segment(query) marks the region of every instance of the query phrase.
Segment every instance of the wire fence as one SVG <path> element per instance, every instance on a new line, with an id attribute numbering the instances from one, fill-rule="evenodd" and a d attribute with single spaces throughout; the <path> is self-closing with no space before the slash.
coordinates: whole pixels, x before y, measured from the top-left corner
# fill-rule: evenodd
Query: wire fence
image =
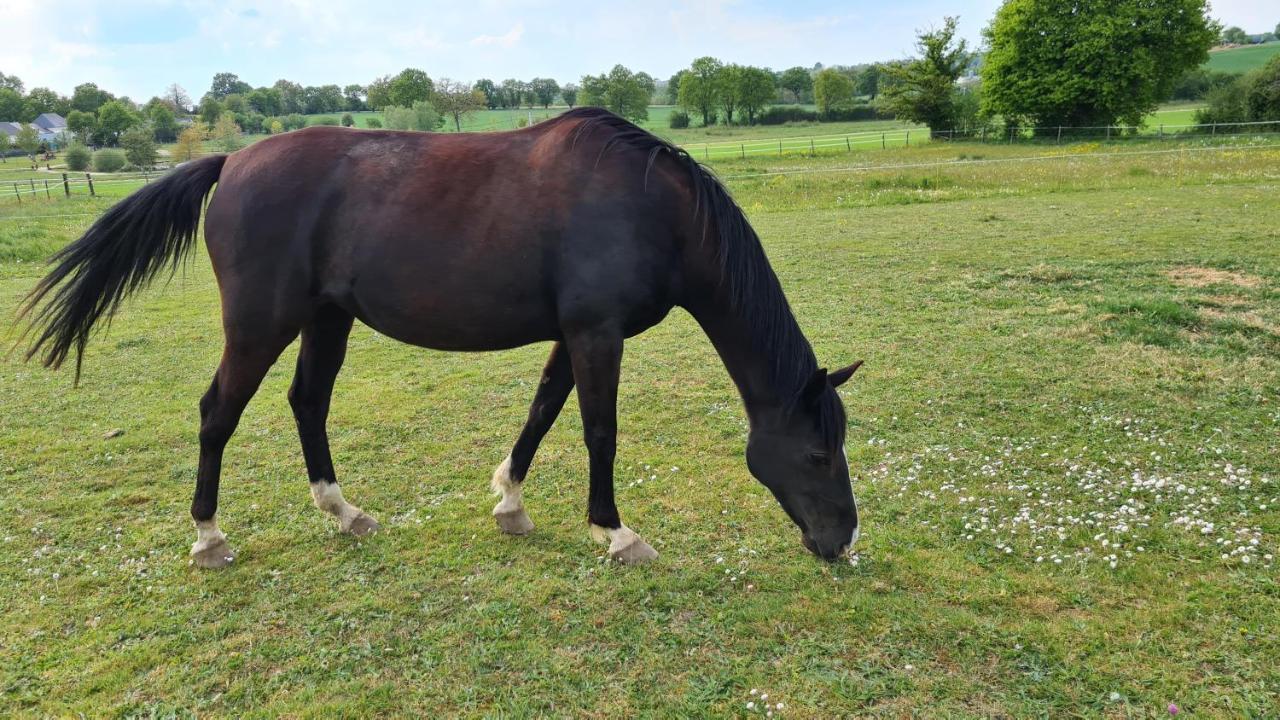
<path id="1" fill-rule="evenodd" d="M 936 131 L 925 128 L 906 128 L 833 134 L 796 136 L 755 140 L 727 141 L 687 144 L 682 147 L 697 159 L 706 161 L 763 156 L 811 156 L 867 149 L 909 147 L 926 143 L 963 141 L 990 144 L 1050 144 L 1075 143 L 1093 140 L 1114 142 L 1136 140 L 1153 141 L 1213 138 L 1221 140 L 1280 133 L 1280 120 L 1232 123 L 1190 124 L 1161 124 L 1149 127 L 1125 125 L 1082 127 L 1055 126 L 1000 129 L 982 128 Z M 49 199 L 79 195 L 98 196 L 100 186 L 143 185 L 164 176 L 168 169 L 104 174 L 38 171 L 43 177 L 28 177 L 14 180 L 0 179 L 0 200 L 21 203 L 39 198 Z M 726 175 L 727 179 L 785 173 L 770 171 L 746 175 Z M 855 168 L 859 170 L 909 166 L 905 165 L 868 166 Z"/>

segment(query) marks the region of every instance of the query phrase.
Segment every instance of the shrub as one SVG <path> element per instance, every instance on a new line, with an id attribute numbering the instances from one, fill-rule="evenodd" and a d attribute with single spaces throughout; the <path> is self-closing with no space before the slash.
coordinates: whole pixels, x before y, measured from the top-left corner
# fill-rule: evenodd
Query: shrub
<path id="1" fill-rule="evenodd" d="M 1245 94 L 1245 104 L 1251 120 L 1264 121 L 1280 119 L 1280 56 L 1276 56 L 1260 69 L 1247 76 L 1247 86 Z"/>
<path id="2" fill-rule="evenodd" d="M 139 125 L 124 132 L 121 137 L 120 144 L 130 165 L 140 168 L 149 168 L 155 165 L 157 152 L 152 129 L 146 126 Z"/>
<path id="3" fill-rule="evenodd" d="M 861 104 L 844 108 L 832 109 L 824 116 L 815 111 L 795 106 L 776 106 L 768 108 L 757 117 L 757 123 L 764 125 L 778 125 L 790 122 L 844 122 L 870 120 L 892 119 L 893 115 L 882 111 L 873 105 Z"/>
<path id="4" fill-rule="evenodd" d="M 344 127 L 352 127 L 355 125 L 355 121 L 351 113 L 344 113 L 341 119 L 341 125 Z"/>
<path id="5" fill-rule="evenodd" d="M 105 149 L 99 151 L 93 155 L 93 169 L 97 172 L 107 173 L 116 172 L 124 168 L 126 161 L 126 156 L 122 151 L 114 149 Z"/>
<path id="6" fill-rule="evenodd" d="M 673 111 L 669 117 L 669 126 L 673 129 L 681 129 L 688 128 L 690 124 L 690 118 L 687 112 L 681 111 Z"/>
<path id="7" fill-rule="evenodd" d="M 382 120 L 376 117 L 371 117 L 366 120 L 366 127 L 373 129 L 381 129 L 383 126 Z"/>
<path id="8" fill-rule="evenodd" d="M 338 118 L 331 116 L 322 116 L 314 119 L 311 123 L 311 125 L 318 126 L 336 126 L 340 124 Z"/>
<path id="9" fill-rule="evenodd" d="M 68 147 L 65 153 L 65 157 L 68 169 L 75 171 L 84 171 L 89 167 L 92 157 L 91 151 L 83 144 L 76 142 Z"/>
<path id="10" fill-rule="evenodd" d="M 284 132 L 284 125 L 278 118 L 272 118 L 268 127 L 268 132 L 271 134 L 279 134 Z"/>
<path id="11" fill-rule="evenodd" d="M 384 108 L 384 123 L 387 128 L 401 130 L 433 131 L 439 128 L 442 123 L 443 119 L 430 103 L 425 101 L 419 101 L 414 103 L 412 107 L 391 106 Z"/>
<path id="12" fill-rule="evenodd" d="M 283 123 L 285 130 L 295 130 L 305 128 L 307 125 L 306 117 L 300 114 L 294 113 L 288 115 L 283 118 Z"/>

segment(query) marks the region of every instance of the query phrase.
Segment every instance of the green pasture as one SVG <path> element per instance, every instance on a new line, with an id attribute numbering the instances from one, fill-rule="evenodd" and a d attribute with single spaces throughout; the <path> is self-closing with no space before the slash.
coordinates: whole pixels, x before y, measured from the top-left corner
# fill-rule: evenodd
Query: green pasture
<path id="1" fill-rule="evenodd" d="M 81 384 L 10 355 L 0 365 L 0 716 L 167 717 L 384 716 L 479 717 L 1170 717 L 1273 717 L 1280 701 L 1280 590 L 1275 559 L 1280 532 L 1280 254 L 1280 147 L 1267 137 L 1234 141 L 1226 151 L 1205 140 L 1050 146 L 953 143 L 825 155 L 723 159 L 713 164 L 747 211 L 822 363 L 868 362 L 841 392 L 849 414 L 848 450 L 864 524 L 855 559 L 826 565 L 803 552 L 795 528 L 744 466 L 745 420 L 732 385 L 697 325 L 682 311 L 627 345 L 620 400 L 617 486 L 622 517 L 662 553 L 655 565 L 625 568 L 605 562 L 585 530 L 586 457 L 572 400 L 541 448 L 526 486 L 526 504 L 538 529 L 525 539 L 501 536 L 492 523 L 488 479 L 520 429 L 548 347 L 472 356 L 411 349 L 358 326 L 335 394 L 329 432 L 345 495 L 381 520 L 383 532 L 355 541 L 312 506 L 286 393 L 296 349 L 287 350 L 248 409 L 226 455 L 219 518 L 239 556 L 227 571 L 201 572 L 187 564 L 199 401 L 221 350 L 217 292 L 204 254 L 130 303 L 90 347 Z M 53 251 L 78 236 L 112 197 L 7 203 L 0 192 L 0 311 L 9 318 Z"/>
<path id="2" fill-rule="evenodd" d="M 1248 72 L 1261 67 L 1273 57 L 1280 53 L 1280 41 L 1247 46 L 1211 52 L 1205 66 L 1210 70 L 1221 72 L 1240 73 Z"/>

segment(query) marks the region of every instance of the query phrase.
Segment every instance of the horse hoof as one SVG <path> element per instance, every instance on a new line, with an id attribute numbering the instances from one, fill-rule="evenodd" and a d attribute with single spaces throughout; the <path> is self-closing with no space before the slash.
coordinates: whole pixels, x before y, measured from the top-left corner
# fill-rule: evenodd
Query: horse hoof
<path id="1" fill-rule="evenodd" d="M 361 512 L 342 528 L 342 531 L 355 537 L 363 537 L 372 534 L 381 528 L 375 519 L 365 513 Z"/>
<path id="2" fill-rule="evenodd" d="M 610 547 L 608 554 L 613 561 L 626 565 L 637 565 L 647 563 L 658 559 L 658 553 L 647 543 L 637 536 L 631 542 L 621 547 Z"/>
<path id="3" fill-rule="evenodd" d="M 495 509 L 493 515 L 500 530 L 506 534 L 519 536 L 528 534 L 534 529 L 534 525 L 523 508 L 501 512 Z"/>
<path id="4" fill-rule="evenodd" d="M 203 569 L 217 569 L 229 566 L 234 561 L 234 554 L 227 542 L 223 539 L 216 543 L 198 550 L 193 549 L 191 556 L 193 564 Z"/>

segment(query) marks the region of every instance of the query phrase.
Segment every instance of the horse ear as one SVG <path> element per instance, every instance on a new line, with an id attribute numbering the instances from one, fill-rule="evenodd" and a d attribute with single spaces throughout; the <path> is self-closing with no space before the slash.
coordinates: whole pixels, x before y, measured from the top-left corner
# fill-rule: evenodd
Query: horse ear
<path id="1" fill-rule="evenodd" d="M 838 387 L 848 381 L 857 369 L 862 366 L 864 360 L 860 360 L 847 367 L 840 369 L 829 374 L 829 381 L 832 387 Z"/>
<path id="2" fill-rule="evenodd" d="M 807 405 L 815 405 L 828 385 L 828 371 L 824 368 L 818 368 L 807 381 L 800 394 L 801 400 Z"/>

